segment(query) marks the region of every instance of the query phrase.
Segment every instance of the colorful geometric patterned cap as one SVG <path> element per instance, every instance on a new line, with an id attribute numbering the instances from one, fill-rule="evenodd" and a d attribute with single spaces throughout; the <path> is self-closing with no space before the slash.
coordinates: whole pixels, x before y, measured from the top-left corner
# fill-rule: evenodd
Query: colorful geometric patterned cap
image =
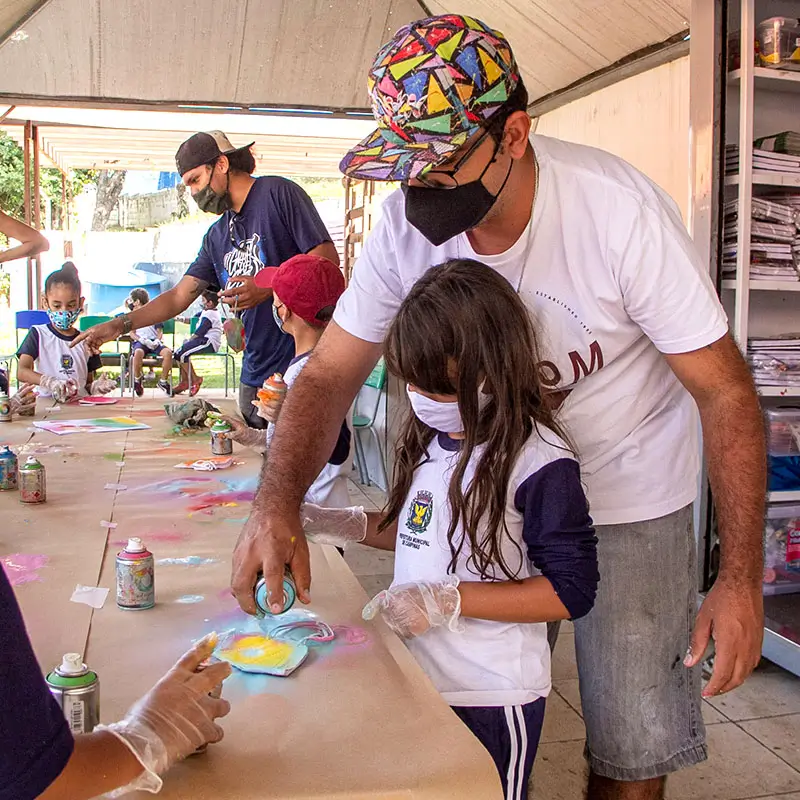
<path id="1" fill-rule="evenodd" d="M 506 101 L 519 82 L 519 73 L 510 45 L 502 34 L 470 16 L 443 15 L 414 22 L 398 31 L 394 38 L 379 50 L 368 76 L 368 88 L 378 129 L 347 154 L 340 164 L 340 170 L 347 176 L 368 180 L 406 181 L 445 161 L 456 150 Z"/>

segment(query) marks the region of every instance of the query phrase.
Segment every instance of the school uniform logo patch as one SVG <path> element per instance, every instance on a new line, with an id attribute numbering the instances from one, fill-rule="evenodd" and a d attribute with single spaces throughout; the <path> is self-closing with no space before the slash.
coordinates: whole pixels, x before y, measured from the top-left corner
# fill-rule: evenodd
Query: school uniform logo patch
<path id="1" fill-rule="evenodd" d="M 412 501 L 409 508 L 406 523 L 406 527 L 412 531 L 419 534 L 424 533 L 431 521 L 433 508 L 433 494 L 425 490 L 419 490 Z"/>
<path id="2" fill-rule="evenodd" d="M 64 370 L 71 370 L 74 364 L 74 360 L 71 354 L 61 354 L 61 368 Z"/>

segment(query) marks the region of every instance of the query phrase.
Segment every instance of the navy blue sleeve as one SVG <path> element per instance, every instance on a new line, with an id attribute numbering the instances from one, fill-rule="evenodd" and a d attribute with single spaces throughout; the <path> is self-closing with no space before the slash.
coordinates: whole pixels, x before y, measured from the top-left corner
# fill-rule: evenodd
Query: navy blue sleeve
<path id="1" fill-rule="evenodd" d="M 96 354 L 92 354 L 87 361 L 87 371 L 91 373 L 99 371 L 103 367 L 101 355 Z"/>
<path id="2" fill-rule="evenodd" d="M 352 434 L 345 419 L 342 423 L 339 434 L 332 456 L 329 458 L 328 463 L 335 466 L 343 464 L 348 457 L 350 452 Z"/>
<path id="3" fill-rule="evenodd" d="M 332 240 L 310 197 L 299 185 L 287 179 L 282 179 L 274 187 L 276 205 L 280 210 L 285 224 L 292 236 L 298 249 L 302 253 L 306 253 L 323 243 Z"/>
<path id="4" fill-rule="evenodd" d="M 530 560 L 551 583 L 559 598 L 569 612 L 571 619 L 577 619 L 588 613 L 593 606 L 599 579 L 596 546 L 593 523 L 588 512 L 588 503 L 582 488 L 578 463 L 572 459 L 564 458 L 550 463 L 525 479 L 515 492 L 514 505 L 523 515 L 523 536 Z"/>
<path id="5" fill-rule="evenodd" d="M 209 247 L 209 238 L 216 227 L 216 223 L 205 234 L 201 248 L 195 260 L 186 271 L 185 276 L 194 277 L 207 283 L 212 287 L 217 290 L 219 289 L 219 279 L 215 270 Z"/>
<path id="6" fill-rule="evenodd" d="M 17 352 L 18 357 L 24 354 L 29 355 L 35 360 L 39 358 L 39 337 L 38 330 L 34 327 L 29 329 L 28 333 L 19 348 Z"/>
<path id="7" fill-rule="evenodd" d="M 197 327 L 193 335 L 194 338 L 204 338 L 208 333 L 211 329 L 212 325 L 211 320 L 204 316 L 200 322 Z"/>
<path id="8" fill-rule="evenodd" d="M 4 569 L 0 565 L 0 800 L 32 800 L 40 795 L 62 772 L 73 752 L 74 742 L 63 713 L 50 693 L 43 678 L 26 631 L 19 607 Z"/>

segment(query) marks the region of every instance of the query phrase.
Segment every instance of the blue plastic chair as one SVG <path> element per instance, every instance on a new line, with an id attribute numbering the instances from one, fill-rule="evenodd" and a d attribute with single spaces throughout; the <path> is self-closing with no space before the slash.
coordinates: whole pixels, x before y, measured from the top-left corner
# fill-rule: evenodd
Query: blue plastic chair
<path id="1" fill-rule="evenodd" d="M 365 431 L 369 433 L 374 441 L 377 448 L 384 486 L 388 490 L 388 481 L 384 449 L 377 431 L 375 425 L 381 402 L 386 399 L 386 386 L 387 372 L 383 357 L 381 358 L 364 383 L 364 387 L 373 390 L 369 393 L 372 397 L 371 406 L 365 409 L 364 392 L 360 392 L 356 400 L 356 404 L 353 420 L 356 462 L 359 472 L 361 483 L 368 486 L 372 483 L 370 479 L 363 443 L 359 435 Z"/>
<path id="2" fill-rule="evenodd" d="M 36 310 L 25 310 L 16 312 L 15 317 L 16 332 L 15 333 L 17 350 L 20 345 L 20 330 L 29 330 L 33 325 L 46 324 L 50 321 L 46 311 Z M 0 355 L 0 369 L 5 369 L 10 382 L 11 377 L 12 366 L 17 359 L 16 353 Z"/>

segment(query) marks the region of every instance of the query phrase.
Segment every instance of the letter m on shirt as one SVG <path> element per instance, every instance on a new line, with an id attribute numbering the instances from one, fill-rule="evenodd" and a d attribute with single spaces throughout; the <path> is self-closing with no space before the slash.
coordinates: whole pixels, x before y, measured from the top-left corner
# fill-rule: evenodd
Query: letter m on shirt
<path id="1" fill-rule="evenodd" d="M 573 371 L 573 384 L 578 382 L 582 378 L 587 376 L 596 370 L 602 369 L 604 365 L 602 349 L 596 340 L 589 345 L 589 367 L 578 350 L 568 352 Z"/>

